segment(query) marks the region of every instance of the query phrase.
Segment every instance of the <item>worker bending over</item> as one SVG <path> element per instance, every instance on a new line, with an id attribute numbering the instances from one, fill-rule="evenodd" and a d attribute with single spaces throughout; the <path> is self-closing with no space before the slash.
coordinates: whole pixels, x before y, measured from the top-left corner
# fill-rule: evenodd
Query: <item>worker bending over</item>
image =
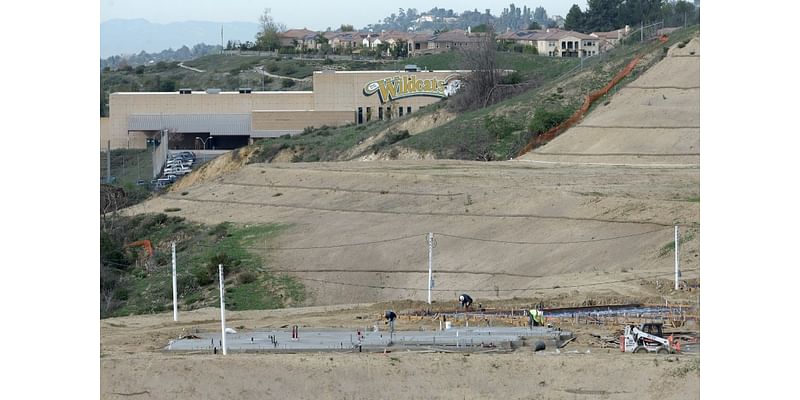
<path id="1" fill-rule="evenodd" d="M 467 294 L 463 294 L 459 296 L 459 300 L 462 307 L 468 310 L 474 300 Z"/>

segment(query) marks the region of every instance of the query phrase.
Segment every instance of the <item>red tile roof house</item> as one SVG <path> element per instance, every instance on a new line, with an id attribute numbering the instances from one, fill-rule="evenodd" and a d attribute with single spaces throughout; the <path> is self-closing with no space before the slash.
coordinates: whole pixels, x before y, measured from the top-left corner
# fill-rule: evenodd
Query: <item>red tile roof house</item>
<path id="1" fill-rule="evenodd" d="M 554 57 L 586 57 L 595 55 L 600 53 L 599 38 L 578 32 L 551 28 L 533 35 L 536 40 L 538 53 L 542 55 Z"/>
<path id="2" fill-rule="evenodd" d="M 279 34 L 279 38 L 281 47 L 293 47 L 299 50 L 306 48 L 314 48 L 314 43 L 307 43 L 308 37 L 312 35 L 315 37 L 317 33 L 314 31 L 309 30 L 305 29 L 290 29 Z"/>
<path id="3" fill-rule="evenodd" d="M 457 29 L 451 31 L 443 32 L 433 36 L 429 41 L 428 46 L 429 49 L 433 49 L 439 52 L 463 48 L 476 47 L 481 42 L 482 36 L 480 33 L 469 33 L 466 31 Z"/>
<path id="4" fill-rule="evenodd" d="M 616 47 L 620 40 L 626 37 L 630 32 L 630 27 L 626 25 L 625 28 L 610 31 L 606 32 L 592 32 L 589 36 L 597 37 L 600 41 L 599 47 L 602 52 L 608 51 L 612 48 Z"/>

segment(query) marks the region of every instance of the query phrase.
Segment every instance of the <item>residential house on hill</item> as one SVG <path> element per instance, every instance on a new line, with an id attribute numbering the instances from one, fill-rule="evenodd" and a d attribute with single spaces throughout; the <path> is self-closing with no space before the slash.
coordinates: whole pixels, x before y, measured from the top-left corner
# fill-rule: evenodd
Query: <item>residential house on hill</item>
<path id="1" fill-rule="evenodd" d="M 608 51 L 612 48 L 616 47 L 617 44 L 630 33 L 630 27 L 626 25 L 625 28 L 610 31 L 606 32 L 593 32 L 589 35 L 600 39 L 599 47 L 602 52 Z"/>
<path id="2" fill-rule="evenodd" d="M 429 40 L 429 49 L 433 49 L 439 51 L 444 51 L 465 48 L 476 48 L 481 41 L 482 34 L 478 33 L 469 33 L 463 30 L 455 29 L 455 30 L 443 32 L 435 35 Z"/>
<path id="3" fill-rule="evenodd" d="M 317 33 L 313 31 L 303 28 L 305 29 L 291 29 L 279 34 L 279 38 L 281 47 L 293 47 L 299 50 L 306 48 L 314 48 L 315 46 L 315 40 Z M 313 41 L 314 43 L 309 43 Z"/>
<path id="4" fill-rule="evenodd" d="M 553 57 L 586 57 L 595 55 L 600 53 L 599 42 L 599 38 L 578 32 L 550 28 L 542 32 L 535 34 L 537 49 L 539 54 Z"/>

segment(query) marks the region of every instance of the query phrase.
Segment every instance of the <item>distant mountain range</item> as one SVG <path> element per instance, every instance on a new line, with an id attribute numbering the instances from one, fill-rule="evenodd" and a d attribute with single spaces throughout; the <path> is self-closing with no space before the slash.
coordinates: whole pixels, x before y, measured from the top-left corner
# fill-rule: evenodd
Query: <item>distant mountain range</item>
<path id="1" fill-rule="evenodd" d="M 150 53 L 159 52 L 170 48 L 177 49 L 183 46 L 192 47 L 197 44 L 218 45 L 222 44 L 220 34 L 222 28 L 225 42 L 229 40 L 250 41 L 255 41 L 255 36 L 259 29 L 258 23 L 242 22 L 230 22 L 222 23 L 218 22 L 192 21 L 163 24 L 152 23 L 143 19 L 126 20 L 122 19 L 114 19 L 100 23 L 100 54 L 101 58 L 125 54 L 137 54 L 142 51 Z"/>

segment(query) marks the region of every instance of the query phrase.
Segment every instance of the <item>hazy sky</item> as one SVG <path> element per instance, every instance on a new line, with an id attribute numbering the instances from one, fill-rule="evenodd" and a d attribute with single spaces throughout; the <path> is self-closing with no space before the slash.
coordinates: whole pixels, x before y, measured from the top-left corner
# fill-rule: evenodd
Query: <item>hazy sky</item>
<path id="1" fill-rule="evenodd" d="M 542 5 L 547 11 L 549 16 L 558 15 L 565 17 L 572 4 L 578 4 L 582 9 L 586 8 L 586 0 L 531 0 L 527 1 L 435 0 L 406 0 L 399 2 L 394 2 L 323 0 L 294 0 L 272 1 L 236 0 L 100 0 L 100 22 L 112 19 L 133 19 L 142 18 L 155 23 L 163 23 L 187 21 L 241 22 L 258 22 L 258 18 L 265 8 L 270 8 L 275 21 L 283 23 L 289 28 L 306 28 L 314 30 L 323 30 L 329 27 L 336 29 L 342 24 L 351 24 L 357 29 L 379 21 L 393 13 L 397 13 L 399 8 L 416 8 L 419 13 L 435 7 L 450 9 L 458 13 L 476 8 L 482 12 L 488 7 L 496 17 L 513 2 L 519 8 L 527 6 L 533 9 Z"/>

